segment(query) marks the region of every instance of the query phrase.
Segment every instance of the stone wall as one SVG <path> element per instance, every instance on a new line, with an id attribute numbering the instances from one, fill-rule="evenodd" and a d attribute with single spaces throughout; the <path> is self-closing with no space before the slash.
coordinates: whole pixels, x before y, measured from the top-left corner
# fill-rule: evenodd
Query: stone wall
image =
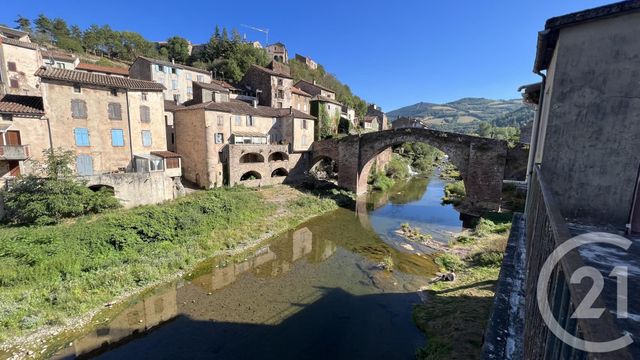
<path id="1" fill-rule="evenodd" d="M 40 96 L 41 92 L 38 88 L 38 78 L 34 75 L 42 63 L 42 58 L 40 52 L 33 48 L 24 47 L 6 44 L 0 44 L 0 60 L 2 60 L 1 68 L 3 79 L 1 79 L 5 84 L 5 91 L 9 94 L 21 95 Z M 9 71 L 8 66 L 8 62 L 14 62 L 16 65 L 16 71 Z M 18 81 L 19 88 L 12 88 L 9 80 L 14 80 Z M 36 45 L 29 43 L 25 43 L 29 46 Z"/>
<path id="2" fill-rule="evenodd" d="M 153 172 L 149 173 L 127 173 L 105 174 L 83 177 L 87 182 L 87 186 L 105 185 L 114 188 L 115 198 L 118 198 L 125 208 L 129 208 L 141 205 L 155 204 L 174 199 L 183 194 L 182 186 L 179 177 L 169 177 L 163 172 Z"/>

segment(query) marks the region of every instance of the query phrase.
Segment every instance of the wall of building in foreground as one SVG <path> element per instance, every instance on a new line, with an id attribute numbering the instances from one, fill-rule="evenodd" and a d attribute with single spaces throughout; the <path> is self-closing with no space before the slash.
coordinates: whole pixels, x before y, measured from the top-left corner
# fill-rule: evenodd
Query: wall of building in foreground
<path id="1" fill-rule="evenodd" d="M 160 172 L 140 173 L 124 173 L 104 174 L 85 177 L 82 179 L 88 181 L 87 186 L 105 185 L 114 188 L 115 196 L 125 208 L 129 208 L 142 205 L 158 204 L 165 201 L 174 199 L 184 194 L 182 185 L 180 181 L 180 177 L 171 177 L 161 171 Z"/>

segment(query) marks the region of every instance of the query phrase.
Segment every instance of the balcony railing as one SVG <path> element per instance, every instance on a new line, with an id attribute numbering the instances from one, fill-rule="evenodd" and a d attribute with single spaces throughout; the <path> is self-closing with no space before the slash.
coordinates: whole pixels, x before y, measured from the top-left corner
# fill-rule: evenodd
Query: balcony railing
<path id="1" fill-rule="evenodd" d="M 544 323 L 536 298 L 538 278 L 543 264 L 556 248 L 572 237 L 565 220 L 560 213 L 559 206 L 546 183 L 541 168 L 536 166 L 532 177 L 526 206 L 527 246 L 528 267 L 527 272 L 524 341 L 524 359 L 632 359 L 631 355 L 625 349 L 610 353 L 588 353 L 575 349 L 555 336 Z M 585 340 L 601 342 L 618 338 L 621 333 L 614 322 L 608 308 L 599 319 L 572 319 L 572 314 L 591 289 L 590 283 L 571 284 L 570 279 L 572 274 L 585 264 L 578 251 L 572 251 L 563 257 L 553 270 L 549 284 L 547 297 L 551 312 L 556 320 L 569 334 Z M 592 308 L 607 308 L 600 297 L 593 303 Z"/>
<path id="2" fill-rule="evenodd" d="M 29 156 L 29 149 L 28 145 L 0 145 L 0 159 L 5 160 L 26 160 Z"/>

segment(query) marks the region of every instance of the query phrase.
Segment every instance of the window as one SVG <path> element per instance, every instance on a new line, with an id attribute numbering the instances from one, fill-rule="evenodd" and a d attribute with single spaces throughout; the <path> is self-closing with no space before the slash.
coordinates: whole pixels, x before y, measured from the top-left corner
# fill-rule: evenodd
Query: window
<path id="1" fill-rule="evenodd" d="M 193 88 L 191 87 L 187 87 L 187 94 L 191 94 L 189 95 L 193 94 Z"/>
<path id="2" fill-rule="evenodd" d="M 83 176 L 88 176 L 93 175 L 93 164 L 92 157 L 89 155 L 78 155 L 76 159 L 76 170 L 78 175 Z"/>
<path id="3" fill-rule="evenodd" d="M 235 125 L 237 126 L 241 126 L 242 124 L 242 116 L 238 115 L 236 115 L 235 118 Z"/>
<path id="4" fill-rule="evenodd" d="M 246 119 L 246 126 L 254 126 L 254 120 L 252 116 L 247 116 Z"/>
<path id="5" fill-rule="evenodd" d="M 175 68 L 172 68 L 171 71 L 173 74 L 177 74 L 178 72 L 179 71 Z"/>
<path id="6" fill-rule="evenodd" d="M 278 90 L 277 93 L 277 98 L 284 99 L 284 91 L 282 90 Z"/>
<path id="7" fill-rule="evenodd" d="M 110 120 L 120 120 L 122 119 L 121 110 L 121 105 L 118 103 L 109 103 L 108 106 L 108 116 Z"/>
<path id="8" fill-rule="evenodd" d="M 167 158 L 166 160 L 165 158 L 166 167 L 167 169 L 178 168 L 179 168 L 180 162 L 179 158 Z"/>
<path id="9" fill-rule="evenodd" d="M 148 99 L 148 94 L 146 92 L 142 92 L 141 95 L 142 102 L 143 101 L 147 101 Z"/>
<path id="10" fill-rule="evenodd" d="M 67 66 L 63 63 L 58 62 L 56 65 L 58 68 L 65 69 L 66 67 Z"/>
<path id="11" fill-rule="evenodd" d="M 308 129 L 307 120 L 303 119 L 302 122 L 302 129 Z"/>
<path id="12" fill-rule="evenodd" d="M 283 79 L 278 79 L 277 81 L 277 85 L 279 86 L 283 86 Z"/>
<path id="13" fill-rule="evenodd" d="M 215 143 L 218 144 L 222 144 L 224 142 L 223 139 L 223 133 L 216 133 L 215 136 Z"/>
<path id="14" fill-rule="evenodd" d="M 110 92 L 111 95 L 114 96 L 118 96 L 118 92 L 117 89 L 111 89 Z"/>
<path id="15" fill-rule="evenodd" d="M 165 70 L 163 65 L 155 65 L 157 66 L 157 70 L 161 72 L 164 72 Z"/>
<path id="16" fill-rule="evenodd" d="M 86 119 L 87 117 L 87 111 L 86 102 L 82 100 L 73 99 L 75 100 L 71 100 L 71 103 L 72 117 L 78 119 Z"/>
<path id="17" fill-rule="evenodd" d="M 180 101 L 180 96 L 179 94 L 175 94 L 173 95 L 174 101 L 174 102 L 179 103 Z"/>
<path id="18" fill-rule="evenodd" d="M 1 119 L 4 121 L 12 121 L 13 119 L 13 118 L 12 114 L 6 114 L 6 113 L 1 115 Z"/>
<path id="19" fill-rule="evenodd" d="M 217 125 L 219 126 L 223 126 L 224 124 L 224 117 L 222 115 L 218 115 L 217 118 Z"/>
<path id="20" fill-rule="evenodd" d="M 19 88 L 19 84 L 18 80 L 14 79 L 10 79 L 10 87 L 13 88 Z"/>
<path id="21" fill-rule="evenodd" d="M 177 90 L 178 88 L 178 84 L 177 80 L 173 79 L 172 82 L 172 88 L 173 90 Z"/>
<path id="22" fill-rule="evenodd" d="M 278 102 L 277 105 L 278 108 L 283 108 L 283 103 L 282 102 Z"/>
<path id="23" fill-rule="evenodd" d="M 175 144 L 175 133 L 171 133 L 171 143 L 172 145 Z"/>
<path id="24" fill-rule="evenodd" d="M 8 65 L 8 69 L 9 71 L 13 71 L 16 72 L 17 70 L 17 66 L 15 62 L 9 62 L 7 63 Z"/>
<path id="25" fill-rule="evenodd" d="M 307 110 L 307 106 L 305 103 L 303 107 L 304 110 L 302 111 L 306 112 Z"/>
<path id="26" fill-rule="evenodd" d="M 73 92 L 76 93 L 81 93 L 81 89 L 80 85 L 74 85 L 73 88 Z"/>
<path id="27" fill-rule="evenodd" d="M 75 128 L 74 130 L 74 134 L 76 146 L 90 146 L 90 142 L 88 129 L 86 128 Z"/>
<path id="28" fill-rule="evenodd" d="M 204 76 L 202 75 L 197 75 L 197 81 L 200 82 L 204 82 Z"/>
<path id="29" fill-rule="evenodd" d="M 272 126 L 276 124 L 277 120 L 276 116 L 275 118 L 274 116 L 272 119 Z"/>
<path id="30" fill-rule="evenodd" d="M 150 108 L 147 106 L 143 106 L 145 105 L 141 106 L 140 107 L 140 118 L 141 122 L 144 122 L 149 123 L 151 120 L 150 112 Z"/>
<path id="31" fill-rule="evenodd" d="M 192 74 L 189 72 L 187 72 L 186 75 L 186 79 L 188 80 L 192 80 Z"/>
<path id="32" fill-rule="evenodd" d="M 152 145 L 152 136 L 151 131 L 147 130 L 143 130 L 141 133 L 142 137 L 142 143 L 144 147 L 151 147 Z"/>
<path id="33" fill-rule="evenodd" d="M 117 147 L 123 147 L 124 145 L 124 133 L 122 129 L 112 129 L 111 132 L 112 146 Z"/>

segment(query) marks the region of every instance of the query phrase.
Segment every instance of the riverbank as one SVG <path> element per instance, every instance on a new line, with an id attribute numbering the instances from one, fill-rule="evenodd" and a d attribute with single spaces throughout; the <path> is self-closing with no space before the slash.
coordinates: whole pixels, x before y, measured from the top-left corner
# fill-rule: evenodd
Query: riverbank
<path id="1" fill-rule="evenodd" d="M 326 197 L 313 196 L 285 186 L 277 186 L 259 191 L 242 188 L 219 189 L 198 192 L 168 203 L 78 218 L 56 226 L 36 227 L 9 227 L 0 229 L 0 339 L 1 344 L 0 357 L 9 355 L 17 349 L 27 355 L 32 347 L 43 348 L 42 340 L 71 329 L 81 328 L 91 320 L 92 316 L 105 308 L 149 288 L 187 273 L 201 261 L 213 256 L 248 248 L 272 236 L 287 230 L 313 217 L 338 208 L 336 201 Z"/>
<path id="2" fill-rule="evenodd" d="M 455 281 L 449 282 L 444 281 L 432 282 L 422 293 L 425 303 L 415 306 L 413 314 L 415 323 L 427 335 L 427 344 L 416 352 L 416 359 L 479 359 L 481 350 L 483 336 L 489 316 L 494 296 L 494 287 L 499 275 L 500 267 L 510 228 L 510 221 L 503 218 L 492 221 L 482 218 L 473 230 L 462 233 L 450 245 L 450 250 L 436 255 L 436 261 L 441 267 L 443 271 L 456 273 Z"/>

